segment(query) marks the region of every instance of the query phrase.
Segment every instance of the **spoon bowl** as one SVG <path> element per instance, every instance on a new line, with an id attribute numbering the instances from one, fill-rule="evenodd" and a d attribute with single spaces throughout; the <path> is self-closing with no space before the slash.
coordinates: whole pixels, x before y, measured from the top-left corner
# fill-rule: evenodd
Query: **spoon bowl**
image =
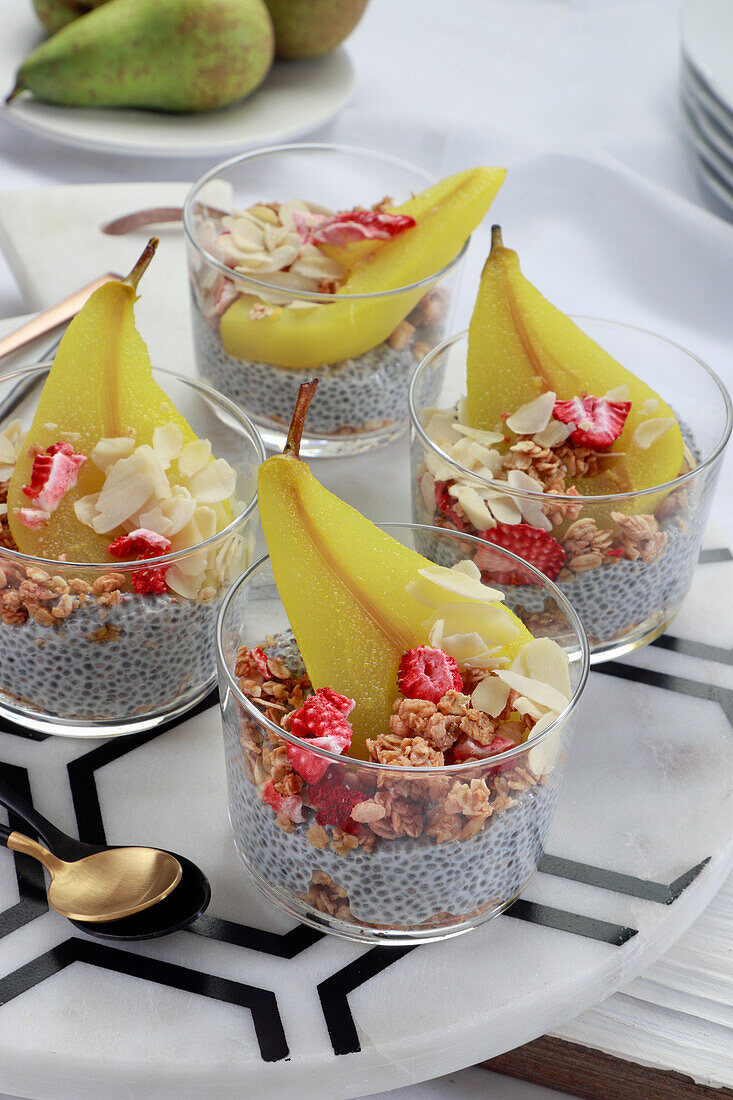
<path id="1" fill-rule="evenodd" d="M 60 859 L 38 842 L 20 833 L 0 826 L 0 838 L 10 849 L 38 859 L 48 871 L 51 879 L 47 894 L 49 905 L 63 916 L 91 922 L 105 922 L 130 916 L 161 901 L 173 891 L 181 879 L 182 869 L 176 858 L 166 851 L 142 847 L 120 847 L 96 851 L 70 863 Z"/>

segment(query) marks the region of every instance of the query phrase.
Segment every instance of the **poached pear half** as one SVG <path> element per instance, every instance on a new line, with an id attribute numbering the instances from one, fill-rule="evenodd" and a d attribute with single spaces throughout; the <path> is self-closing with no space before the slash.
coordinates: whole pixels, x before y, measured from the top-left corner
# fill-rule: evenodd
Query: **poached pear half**
<path id="1" fill-rule="evenodd" d="M 328 687 L 357 701 L 350 718 L 354 731 L 351 755 L 367 758 L 365 739 L 389 731 L 389 718 L 398 693 L 397 676 L 401 657 L 406 651 L 427 642 L 427 606 L 412 594 L 421 579 L 421 570 L 432 570 L 435 564 L 391 537 L 321 485 L 298 455 L 305 416 L 317 384 L 312 382 L 302 386 L 284 453 L 270 457 L 260 468 L 258 480 L 259 511 L 277 587 L 314 689 Z M 504 604 L 494 604 L 509 621 L 510 640 L 498 652 L 511 659 L 532 636 Z M 441 589 L 439 598 L 445 603 L 473 602 Z"/>

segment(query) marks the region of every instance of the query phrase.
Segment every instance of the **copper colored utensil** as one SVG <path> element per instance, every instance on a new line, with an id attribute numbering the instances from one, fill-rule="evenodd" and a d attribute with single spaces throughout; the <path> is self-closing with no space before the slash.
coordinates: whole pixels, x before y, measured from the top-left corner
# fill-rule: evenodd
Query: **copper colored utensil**
<path id="1" fill-rule="evenodd" d="M 160 207 L 140 210 L 120 217 L 100 227 L 102 232 L 109 235 L 123 235 L 144 228 L 164 223 L 181 222 L 184 210 L 180 207 Z M 227 212 L 214 207 L 202 205 L 200 209 L 207 215 L 218 217 L 224 217 Z"/>
<path id="2" fill-rule="evenodd" d="M 69 320 L 77 314 L 94 291 L 107 282 L 121 278 L 121 276 L 111 273 L 106 273 L 49 308 L 40 312 L 37 316 L 0 340 L 0 359 L 10 354 Z"/>

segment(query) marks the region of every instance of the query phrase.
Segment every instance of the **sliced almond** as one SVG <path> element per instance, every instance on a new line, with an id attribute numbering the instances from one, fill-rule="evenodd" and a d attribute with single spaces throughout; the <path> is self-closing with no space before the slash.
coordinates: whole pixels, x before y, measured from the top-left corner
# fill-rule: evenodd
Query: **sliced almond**
<path id="1" fill-rule="evenodd" d="M 179 426 L 172 422 L 164 426 L 156 428 L 153 433 L 153 448 L 163 468 L 168 470 L 169 464 L 180 456 L 183 445 L 183 436 Z"/>
<path id="2" fill-rule="evenodd" d="M 206 439 L 197 439 L 188 443 L 180 452 L 178 459 L 178 468 L 181 476 L 188 478 L 192 477 L 207 465 L 211 459 L 212 450 L 210 441 Z"/>
<path id="3" fill-rule="evenodd" d="M 531 748 L 527 755 L 527 763 L 536 776 L 542 776 L 551 772 L 556 765 L 560 756 L 562 747 L 562 732 L 559 728 L 545 738 L 538 744 Z M 554 712 L 549 711 L 539 719 L 530 732 L 530 741 L 544 731 L 556 720 L 557 716 Z"/>
<path id="4" fill-rule="evenodd" d="M 511 688 L 494 675 L 489 675 L 482 680 L 474 690 L 471 696 L 471 703 L 474 708 L 486 713 L 493 717 L 497 717 L 505 708 Z"/>
<path id="5" fill-rule="evenodd" d="M 91 457 L 92 461 L 101 471 L 106 472 L 109 467 L 120 459 L 128 457 L 135 449 L 135 439 L 126 435 L 122 437 L 101 438 L 92 450 Z"/>
<path id="6" fill-rule="evenodd" d="M 497 523 L 514 524 L 519 524 L 522 520 L 522 513 L 516 502 L 506 494 L 495 492 L 485 493 L 485 500 L 489 508 Z"/>
<path id="7" fill-rule="evenodd" d="M 108 533 L 124 523 L 139 511 L 152 496 L 162 501 L 172 494 L 164 471 L 152 447 L 142 444 L 130 456 L 119 460 L 108 468 L 104 485 L 96 502 L 97 514 L 91 526 L 99 533 Z"/>
<path id="8" fill-rule="evenodd" d="M 506 419 L 506 424 L 515 434 L 532 435 L 545 429 L 549 423 L 552 415 L 557 395 L 552 391 L 547 391 L 531 401 L 524 404 Z"/>
<path id="9" fill-rule="evenodd" d="M 458 485 L 456 494 L 459 504 L 465 515 L 476 530 L 481 531 L 496 526 L 496 522 L 488 508 L 478 493 L 476 489 L 466 485 Z"/>
<path id="10" fill-rule="evenodd" d="M 630 397 L 630 390 L 628 385 L 623 383 L 618 386 L 608 391 L 604 396 L 605 401 L 614 402 L 628 401 Z"/>
<path id="11" fill-rule="evenodd" d="M 520 509 L 524 520 L 531 525 L 546 531 L 552 530 L 552 524 L 545 514 L 540 503 L 532 499 L 523 497 L 518 499 L 516 503 Z M 543 489 L 542 485 L 523 470 L 509 470 L 507 476 L 508 484 L 513 487 L 528 491 L 542 493 Z"/>
<path id="12" fill-rule="evenodd" d="M 562 693 L 548 683 L 532 679 L 510 670 L 505 670 L 497 674 L 512 688 L 528 698 L 532 702 L 546 708 L 561 712 L 567 705 L 568 700 Z"/>
<path id="13" fill-rule="evenodd" d="M 636 446 L 644 450 L 648 449 L 664 435 L 676 422 L 673 417 L 659 417 L 646 420 L 639 424 L 634 433 L 632 442 Z"/>
<path id="14" fill-rule="evenodd" d="M 566 441 L 575 429 L 575 425 L 571 423 L 567 424 L 556 420 L 551 420 L 545 429 L 533 435 L 533 441 L 540 446 L 550 448 L 557 446 Z"/>
<path id="15" fill-rule="evenodd" d="M 501 602 L 504 598 L 504 593 L 483 584 L 477 579 L 469 577 L 465 574 L 440 566 L 434 565 L 418 571 L 420 577 L 428 583 L 424 588 L 426 595 L 434 594 L 438 597 L 434 604 L 427 604 L 434 606 L 446 601 L 445 592 L 463 599 L 485 602 Z"/>
<path id="16" fill-rule="evenodd" d="M 549 638 L 536 638 L 526 644 L 520 652 L 523 660 L 523 669 L 515 668 L 513 663 L 512 669 L 539 681 L 549 684 L 562 695 L 566 702 L 570 699 L 572 692 L 569 674 L 569 664 L 567 654 L 555 641 Z"/>
<path id="17" fill-rule="evenodd" d="M 189 481 L 188 487 L 191 494 L 199 503 L 210 504 L 226 501 L 232 496 L 236 486 L 236 472 L 225 459 L 220 458 L 211 461 L 202 469 L 197 472 Z"/>
<path id="18" fill-rule="evenodd" d="M 455 422 L 453 426 L 455 431 L 470 438 L 484 447 L 491 447 L 495 444 L 503 442 L 504 438 L 503 434 L 499 432 L 482 430 L 471 427 L 462 423 Z"/>

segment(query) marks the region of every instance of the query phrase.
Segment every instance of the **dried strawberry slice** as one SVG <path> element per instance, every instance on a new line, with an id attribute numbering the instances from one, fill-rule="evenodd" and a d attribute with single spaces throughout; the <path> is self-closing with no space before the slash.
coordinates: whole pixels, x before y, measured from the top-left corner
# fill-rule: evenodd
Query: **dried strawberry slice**
<path id="1" fill-rule="evenodd" d="M 291 732 L 311 746 L 341 755 L 350 747 L 353 730 L 346 716 L 353 708 L 356 702 L 327 688 L 322 688 L 306 699 L 304 703 L 291 717 Z M 307 783 L 318 783 L 329 767 L 329 760 L 314 753 L 304 746 L 288 743 L 286 753 L 293 768 Z"/>
<path id="2" fill-rule="evenodd" d="M 435 481 L 435 491 L 436 507 L 438 511 L 450 519 L 457 530 L 464 531 L 468 530 L 468 525 L 464 519 L 456 512 L 455 508 L 456 500 L 451 495 L 449 490 L 453 482 L 439 481 Z"/>
<path id="3" fill-rule="evenodd" d="M 521 524 L 501 524 L 479 533 L 482 539 L 508 550 L 527 561 L 552 580 L 556 578 L 565 563 L 565 551 L 558 541 L 546 531 L 530 525 Z M 538 583 L 530 571 L 509 563 L 501 556 L 482 546 L 475 555 L 475 563 L 482 572 L 482 579 L 487 582 L 509 585 L 530 584 Z"/>
<path id="4" fill-rule="evenodd" d="M 305 819 L 302 807 L 302 798 L 298 795 L 282 796 L 276 789 L 272 780 L 267 780 L 262 789 L 262 799 L 277 813 L 282 813 L 295 823 L 302 823 Z"/>
<path id="5" fill-rule="evenodd" d="M 631 407 L 631 401 L 610 401 L 583 393 L 566 401 L 556 401 L 553 410 L 554 418 L 566 424 L 575 424 L 575 429 L 570 436 L 570 440 L 578 445 L 598 449 L 609 447 L 620 435 Z"/>
<path id="6" fill-rule="evenodd" d="M 37 505 L 37 510 L 50 513 L 56 509 L 64 494 L 77 484 L 78 472 L 87 460 L 87 456 L 80 453 L 74 453 L 72 445 L 64 440 L 50 446 L 43 452 L 36 454 L 33 461 L 30 484 L 23 487 L 24 494 Z"/>
<path id="7" fill-rule="evenodd" d="M 388 240 L 415 226 L 415 219 L 410 216 L 367 210 L 352 210 L 335 214 L 308 228 L 306 240 L 311 243 L 343 246 L 355 241 L 367 239 Z"/>
<path id="8" fill-rule="evenodd" d="M 135 555 L 142 559 L 154 558 L 167 554 L 171 548 L 171 543 L 169 539 L 149 529 L 136 529 L 128 534 L 116 538 L 108 547 L 108 553 L 120 558 Z"/>
<path id="9" fill-rule="evenodd" d="M 363 792 L 346 787 L 334 778 L 326 777 L 308 787 L 308 799 L 318 811 L 316 818 L 317 824 L 334 826 L 355 836 L 360 827 L 351 816 L 352 808 L 367 798 Z"/>
<path id="10" fill-rule="evenodd" d="M 404 653 L 400 662 L 398 674 L 398 686 L 404 697 L 424 699 L 437 704 L 446 693 L 451 690 L 463 691 L 462 678 L 455 659 L 441 649 L 419 646 Z"/>

